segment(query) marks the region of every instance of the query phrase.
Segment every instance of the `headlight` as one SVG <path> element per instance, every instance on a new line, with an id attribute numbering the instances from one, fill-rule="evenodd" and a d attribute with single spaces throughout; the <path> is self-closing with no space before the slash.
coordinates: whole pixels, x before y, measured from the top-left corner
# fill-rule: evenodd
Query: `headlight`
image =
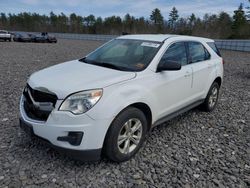
<path id="1" fill-rule="evenodd" d="M 90 109 L 98 102 L 102 95 L 102 89 L 98 89 L 94 90 L 91 90 L 75 93 L 66 98 L 63 102 L 59 108 L 60 111 L 69 111 L 77 115 L 77 114 L 81 114 L 86 112 Z"/>

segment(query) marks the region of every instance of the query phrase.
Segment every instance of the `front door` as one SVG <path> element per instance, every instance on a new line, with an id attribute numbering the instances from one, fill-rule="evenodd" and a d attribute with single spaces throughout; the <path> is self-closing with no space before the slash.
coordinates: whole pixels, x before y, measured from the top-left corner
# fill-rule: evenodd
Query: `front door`
<path id="1" fill-rule="evenodd" d="M 174 61 L 182 64 L 181 70 L 171 71 L 163 71 L 155 73 L 155 79 L 154 84 L 155 82 L 154 92 L 157 99 L 159 110 L 159 116 L 157 119 L 161 118 L 184 107 L 188 105 L 192 92 L 191 93 L 192 77 L 192 70 L 191 65 L 188 65 L 188 60 L 186 47 L 184 42 L 177 42 L 169 46 L 159 63 L 165 62 L 166 63 L 170 61 L 172 62 Z"/>

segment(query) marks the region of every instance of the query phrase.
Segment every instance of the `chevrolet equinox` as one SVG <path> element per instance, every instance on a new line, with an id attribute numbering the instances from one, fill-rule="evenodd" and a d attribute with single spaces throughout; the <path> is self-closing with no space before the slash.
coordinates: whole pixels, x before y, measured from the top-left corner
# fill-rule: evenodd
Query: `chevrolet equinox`
<path id="1" fill-rule="evenodd" d="M 53 146 L 66 152 L 74 158 L 85 160 L 98 160 L 103 155 L 113 161 L 120 162 L 128 160 L 136 154 L 143 144 L 146 135 L 153 127 L 197 106 L 201 106 L 207 112 L 213 111 L 217 103 L 223 76 L 223 60 L 213 40 L 205 38 L 173 35 L 125 35 L 112 40 L 103 45 L 83 58 L 56 65 L 34 73 L 29 77 L 20 100 L 20 126 L 27 132 L 49 142 Z"/>

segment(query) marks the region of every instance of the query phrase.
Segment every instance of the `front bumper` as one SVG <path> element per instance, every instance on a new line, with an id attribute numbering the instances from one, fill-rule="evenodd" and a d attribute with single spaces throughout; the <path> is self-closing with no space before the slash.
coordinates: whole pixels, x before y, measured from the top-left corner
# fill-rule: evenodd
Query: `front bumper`
<path id="1" fill-rule="evenodd" d="M 25 111 L 23 107 L 23 95 L 20 102 L 20 126 L 25 130 L 31 134 L 43 139 L 50 143 L 53 147 L 61 151 L 65 151 L 71 157 L 85 161 L 85 160 L 89 161 L 98 160 L 100 157 L 102 148 L 106 133 L 111 123 L 112 119 L 95 120 L 85 114 L 79 115 L 74 115 L 69 112 L 58 111 L 57 105 L 51 113 L 46 121 L 39 121 L 31 119 L 27 116 Z M 83 134 L 81 140 L 78 145 L 73 145 L 69 142 L 57 138 L 67 137 L 70 132 L 82 132 Z"/>
<path id="2" fill-rule="evenodd" d="M 46 142 L 50 146 L 60 152 L 69 156 L 74 159 L 82 161 L 96 161 L 100 160 L 101 156 L 101 153 L 102 149 L 98 149 L 82 150 L 66 149 L 68 148 L 59 147 L 55 145 L 54 145 L 49 141 L 45 139 L 34 134 L 33 127 L 33 126 L 27 123 L 22 119 L 20 117 L 19 122 L 19 124 L 21 128 L 22 129 L 29 135 L 32 137 L 36 137 L 41 140 Z"/>

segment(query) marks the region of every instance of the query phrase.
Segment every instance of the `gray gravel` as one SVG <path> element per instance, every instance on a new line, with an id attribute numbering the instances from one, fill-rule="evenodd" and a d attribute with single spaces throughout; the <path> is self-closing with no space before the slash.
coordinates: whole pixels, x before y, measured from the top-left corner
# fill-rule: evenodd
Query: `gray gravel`
<path id="1" fill-rule="evenodd" d="M 250 83 L 250 53 L 223 51 L 222 53 L 225 59 L 225 78 L 219 103 L 215 111 L 211 113 L 206 113 L 195 109 L 180 116 L 154 129 L 148 136 L 145 144 L 138 154 L 130 161 L 120 164 L 113 163 L 104 159 L 96 163 L 83 163 L 74 161 L 52 149 L 38 140 L 30 138 L 19 129 L 18 120 L 18 100 L 27 79 L 31 73 L 45 67 L 65 61 L 81 57 L 102 43 L 91 41 L 81 41 L 59 40 L 58 44 L 40 44 L 0 42 L 0 82 L 1 86 L 0 111 L 0 187 L 132 187 L 222 187 L 250 187 Z"/>

